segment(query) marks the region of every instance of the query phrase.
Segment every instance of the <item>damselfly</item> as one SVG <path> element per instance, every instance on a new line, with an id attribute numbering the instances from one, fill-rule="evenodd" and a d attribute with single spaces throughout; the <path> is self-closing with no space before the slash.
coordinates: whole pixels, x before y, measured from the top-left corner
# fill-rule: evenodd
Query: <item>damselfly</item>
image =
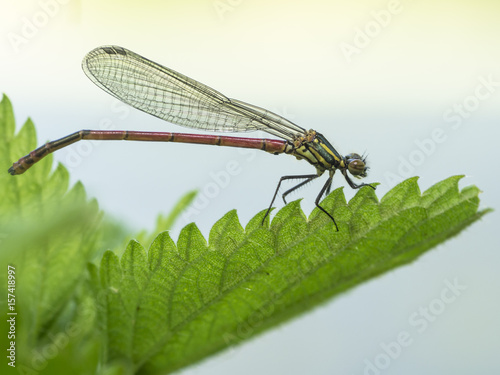
<path id="1" fill-rule="evenodd" d="M 147 59 L 124 48 L 115 46 L 104 46 L 95 49 L 87 54 L 82 63 L 83 70 L 96 85 L 123 102 L 152 115 L 181 126 L 210 131 L 233 132 L 242 132 L 262 130 L 284 140 L 161 132 L 126 131 L 108 130 L 81 130 L 55 141 L 49 142 L 19 159 L 8 171 L 13 175 L 22 174 L 35 163 L 50 153 L 83 139 L 176 142 L 260 149 L 276 155 L 281 153 L 290 154 L 300 160 L 304 159 L 316 168 L 316 173 L 281 177 L 263 221 L 268 216 L 283 181 L 293 179 L 303 180 L 298 184 L 281 194 L 285 204 L 287 195 L 328 171 L 329 175 L 315 201 L 316 206 L 332 220 L 338 230 L 334 217 L 320 205 L 321 198 L 330 192 L 334 173 L 339 169 L 352 189 L 357 189 L 363 186 L 375 187 L 368 184 L 355 184 L 346 172 L 357 178 L 366 177 L 367 168 L 365 158 L 354 152 L 342 157 L 323 135 L 313 130 L 306 130 L 278 115 L 262 108 L 237 100 L 228 98 L 217 91 L 197 81 Z"/>

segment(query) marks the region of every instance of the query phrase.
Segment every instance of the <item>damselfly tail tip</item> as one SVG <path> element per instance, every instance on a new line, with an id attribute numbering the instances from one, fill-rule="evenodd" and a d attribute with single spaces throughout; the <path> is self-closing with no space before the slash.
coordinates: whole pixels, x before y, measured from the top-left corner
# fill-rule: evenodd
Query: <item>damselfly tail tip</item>
<path id="1" fill-rule="evenodd" d="M 24 173 L 25 169 L 20 167 L 19 163 L 14 163 L 8 170 L 8 172 L 12 175 L 18 175 Z"/>

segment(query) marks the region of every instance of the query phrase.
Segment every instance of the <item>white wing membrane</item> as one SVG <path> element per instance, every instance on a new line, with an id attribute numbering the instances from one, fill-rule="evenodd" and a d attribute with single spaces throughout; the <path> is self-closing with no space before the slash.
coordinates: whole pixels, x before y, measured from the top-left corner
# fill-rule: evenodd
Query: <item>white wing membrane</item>
<path id="1" fill-rule="evenodd" d="M 261 130 L 291 141 L 298 134 L 303 134 L 305 130 L 282 117 L 265 109 L 236 100 L 228 98 L 219 92 L 197 81 L 168 68 L 162 66 L 121 47 L 113 46 L 103 46 L 95 49 L 87 54 L 82 63 L 83 70 L 93 82 L 107 92 L 124 102 L 138 109 L 172 123 L 187 127 L 211 131 L 234 132 L 241 132 Z"/>

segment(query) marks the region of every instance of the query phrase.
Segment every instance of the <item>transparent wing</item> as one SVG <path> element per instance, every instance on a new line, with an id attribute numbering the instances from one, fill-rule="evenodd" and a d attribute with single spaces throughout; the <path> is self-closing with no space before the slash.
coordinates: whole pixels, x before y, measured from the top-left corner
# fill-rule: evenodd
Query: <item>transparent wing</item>
<path id="1" fill-rule="evenodd" d="M 130 51 L 121 47 L 113 46 L 104 46 L 95 49 L 87 54 L 82 62 L 82 66 L 85 73 L 96 85 L 120 100 L 140 110 L 175 124 L 192 128 L 212 131 L 233 132 L 241 132 L 261 130 L 291 141 L 297 133 L 305 133 L 304 129 L 276 114 L 259 107 L 236 100 L 228 98 L 217 91 L 197 81 L 168 68 L 162 66 Z"/>

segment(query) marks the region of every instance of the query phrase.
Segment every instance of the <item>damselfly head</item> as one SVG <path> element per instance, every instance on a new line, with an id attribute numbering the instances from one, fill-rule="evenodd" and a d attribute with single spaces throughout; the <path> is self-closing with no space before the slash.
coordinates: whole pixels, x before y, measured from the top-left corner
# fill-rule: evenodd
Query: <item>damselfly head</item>
<path id="1" fill-rule="evenodd" d="M 366 165 L 366 159 L 358 154 L 356 153 L 352 153 L 345 156 L 346 163 L 349 171 L 354 177 L 358 178 L 362 178 L 367 176 L 367 172 L 368 168 Z"/>

